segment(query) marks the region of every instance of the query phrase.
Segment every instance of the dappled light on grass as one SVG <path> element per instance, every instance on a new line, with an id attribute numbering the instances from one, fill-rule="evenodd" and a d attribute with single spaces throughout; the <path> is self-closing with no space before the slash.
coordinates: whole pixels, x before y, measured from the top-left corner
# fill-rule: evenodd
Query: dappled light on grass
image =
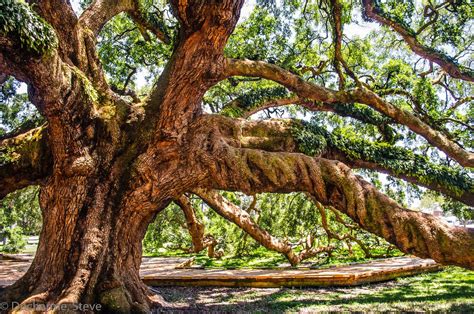
<path id="1" fill-rule="evenodd" d="M 165 288 L 159 288 L 160 294 L 178 310 L 195 309 L 193 310 L 268 312 L 310 312 L 335 311 L 449 311 L 470 313 L 474 311 L 474 272 L 455 267 L 450 267 L 441 272 L 425 274 L 395 280 L 390 282 L 349 288 L 307 288 L 303 289 L 269 288 L 260 289 L 252 288 L 191 288 L 187 287 Z"/>

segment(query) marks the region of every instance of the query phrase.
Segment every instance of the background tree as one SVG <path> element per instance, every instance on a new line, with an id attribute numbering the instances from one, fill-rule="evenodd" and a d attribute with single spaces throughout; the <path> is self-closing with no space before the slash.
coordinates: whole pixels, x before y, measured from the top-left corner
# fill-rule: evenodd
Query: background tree
<path id="1" fill-rule="evenodd" d="M 0 204 L 0 240 L 3 240 L 3 245 L 2 250 L 9 253 L 16 253 L 25 247 L 26 243 L 25 236 L 30 236 L 39 234 L 41 230 L 41 214 L 37 198 L 38 196 L 38 188 L 35 186 L 31 186 L 21 190 L 15 191 L 3 199 Z"/>
<path id="2" fill-rule="evenodd" d="M 65 304 L 101 302 L 108 311 L 147 312 L 157 299 L 138 278 L 142 252 L 141 243 L 148 225 L 172 201 L 179 202 L 187 192 L 196 194 L 221 215 L 241 214 L 236 222 L 241 228 L 258 230 L 253 236 L 290 254 L 282 242 L 276 242 L 215 190 L 240 191 L 250 195 L 265 192 L 304 192 L 318 205 L 342 212 L 365 230 L 383 237 L 404 252 L 474 269 L 474 234 L 472 230 L 448 226 L 435 217 L 406 209 L 376 188 L 383 184 L 372 171 L 383 173 L 442 194 L 469 207 L 474 204 L 472 133 L 472 35 L 468 30 L 474 12 L 468 1 L 456 1 L 417 3 L 409 1 L 258 1 L 249 19 L 236 27 L 243 1 L 180 1 L 99 0 L 82 2 L 84 11 L 75 13 L 68 0 L 0 0 L 0 74 L 2 83 L 13 84 L 10 77 L 28 84 L 28 98 L 48 124 L 4 134 L 1 141 L 0 196 L 30 185 L 39 184 L 43 224 L 37 254 L 27 274 L 1 294 L 0 299 L 22 301 L 20 308 L 32 303 Z M 377 30 L 367 37 L 347 36 L 347 32 L 362 20 L 377 21 Z M 134 90 L 137 72 L 157 79 L 148 89 Z M 375 186 L 354 173 L 351 169 L 368 169 Z M 266 119 L 276 113 L 291 119 Z M 262 112 L 260 119 L 244 119 Z"/>

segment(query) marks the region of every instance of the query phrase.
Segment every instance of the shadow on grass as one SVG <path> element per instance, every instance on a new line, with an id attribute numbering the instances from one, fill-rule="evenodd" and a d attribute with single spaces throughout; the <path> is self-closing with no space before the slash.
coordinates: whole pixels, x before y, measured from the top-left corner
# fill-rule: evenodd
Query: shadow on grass
<path id="1" fill-rule="evenodd" d="M 367 286 L 347 288 L 319 288 L 289 289 L 285 288 L 275 289 L 235 288 L 192 288 L 186 287 L 164 288 L 158 288 L 166 300 L 176 304 L 171 308 L 161 310 L 186 311 L 190 310 L 220 312 L 224 311 L 275 312 L 293 312 L 305 309 L 316 311 L 359 311 L 376 310 L 388 311 L 443 311 L 467 313 L 474 313 L 474 272 L 470 272 L 457 268 L 450 268 L 442 272 L 415 276 L 388 283 L 373 284 Z"/>

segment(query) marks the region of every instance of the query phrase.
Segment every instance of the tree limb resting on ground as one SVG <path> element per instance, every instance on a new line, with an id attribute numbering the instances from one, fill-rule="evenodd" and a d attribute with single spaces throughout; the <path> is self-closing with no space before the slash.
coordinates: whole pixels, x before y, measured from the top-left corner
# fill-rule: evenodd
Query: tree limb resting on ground
<path id="1" fill-rule="evenodd" d="M 331 246 L 304 248 L 301 252 L 296 253 L 288 242 L 278 239 L 262 228 L 253 220 L 247 211 L 243 210 L 239 207 L 223 197 L 218 192 L 211 190 L 197 189 L 192 192 L 198 196 L 215 211 L 221 216 L 227 220 L 234 223 L 242 229 L 255 240 L 267 249 L 281 253 L 286 257 L 292 266 L 299 264 L 302 260 L 310 258 L 324 252 L 329 252 L 335 248 Z"/>

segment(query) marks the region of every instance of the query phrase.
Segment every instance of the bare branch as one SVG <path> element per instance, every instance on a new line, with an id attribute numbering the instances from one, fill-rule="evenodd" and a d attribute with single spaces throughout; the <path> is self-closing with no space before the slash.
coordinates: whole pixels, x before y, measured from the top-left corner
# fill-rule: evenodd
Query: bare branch
<path id="1" fill-rule="evenodd" d="M 413 52 L 422 57 L 441 66 L 443 70 L 450 74 L 451 77 L 468 81 L 474 82 L 474 70 L 459 65 L 452 59 L 441 52 L 426 46 L 419 42 L 414 31 L 390 18 L 388 15 L 383 12 L 379 6 L 377 6 L 376 1 L 370 0 L 363 0 L 362 2 L 364 7 L 365 13 L 368 17 L 378 22 L 383 25 L 388 26 L 400 35 L 408 45 Z"/>

